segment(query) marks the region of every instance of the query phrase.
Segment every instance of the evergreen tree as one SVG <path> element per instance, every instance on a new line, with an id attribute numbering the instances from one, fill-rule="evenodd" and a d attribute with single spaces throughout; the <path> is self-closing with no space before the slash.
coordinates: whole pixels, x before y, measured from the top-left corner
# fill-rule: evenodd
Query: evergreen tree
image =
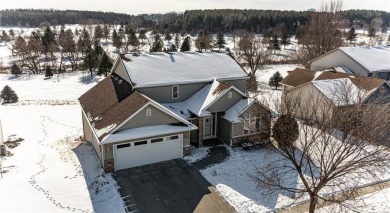
<path id="1" fill-rule="evenodd" d="M 142 39 L 141 40 L 142 45 L 144 43 L 144 39 L 148 38 L 146 36 L 146 30 L 145 29 L 141 29 L 138 37 L 138 38 Z"/>
<path id="2" fill-rule="evenodd" d="M 375 28 L 374 27 L 370 27 L 368 31 L 368 36 L 370 39 L 374 37 L 375 37 L 376 33 Z"/>
<path id="3" fill-rule="evenodd" d="M 103 76 L 107 76 L 107 73 L 110 72 L 111 69 L 113 65 L 113 63 L 112 61 L 105 52 L 104 52 L 101 58 L 99 66 L 99 71 L 98 69 L 97 75 L 99 75 L 99 76 L 103 74 L 105 75 Z"/>
<path id="4" fill-rule="evenodd" d="M 97 25 L 94 29 L 94 41 L 96 42 L 100 42 L 100 39 L 104 38 L 103 37 L 103 32 L 104 34 L 103 29 L 100 25 Z"/>
<path id="5" fill-rule="evenodd" d="M 190 37 L 186 37 L 183 42 L 181 47 L 180 50 L 182 52 L 190 51 L 191 47 L 191 44 Z"/>
<path id="6" fill-rule="evenodd" d="M 175 49 L 177 49 L 174 51 L 177 51 L 180 44 L 180 38 L 178 34 L 176 34 L 175 37 L 174 41 L 175 45 Z"/>
<path id="7" fill-rule="evenodd" d="M 219 32 L 217 36 L 216 45 L 219 49 L 219 50 L 226 44 L 225 37 L 223 33 L 224 32 Z"/>
<path id="8" fill-rule="evenodd" d="M 19 66 L 15 63 L 11 66 L 11 74 L 15 75 L 16 77 L 20 74 L 22 74 L 22 72 Z"/>
<path id="9" fill-rule="evenodd" d="M 349 42 L 350 40 L 350 43 L 356 39 L 357 35 L 357 33 L 356 33 L 354 28 L 352 27 L 348 33 L 347 34 L 347 38 L 346 38 Z"/>
<path id="10" fill-rule="evenodd" d="M 271 39 L 272 48 L 275 50 L 280 50 L 280 43 L 277 36 L 275 34 Z"/>
<path id="11" fill-rule="evenodd" d="M 14 103 L 18 101 L 18 97 L 14 91 L 15 90 L 13 90 L 7 85 L 6 85 L 1 92 L 0 96 L 6 104 L 7 103 Z"/>
<path id="12" fill-rule="evenodd" d="M 10 29 L 9 31 L 9 35 L 10 35 L 12 39 L 14 38 L 15 34 L 13 29 Z"/>
<path id="13" fill-rule="evenodd" d="M 54 32 L 52 31 L 50 27 L 47 27 L 44 33 L 44 34 L 41 39 L 43 47 L 44 47 L 44 53 L 50 53 L 54 52 L 56 48 L 55 45 L 57 44 L 56 41 L 55 36 L 56 36 Z"/>
<path id="14" fill-rule="evenodd" d="M 115 29 L 114 28 L 112 35 L 113 46 L 116 47 L 117 51 L 119 51 L 119 49 L 123 46 L 123 42 L 122 39 Z"/>
<path id="15" fill-rule="evenodd" d="M 77 43 L 78 49 L 82 54 L 86 54 L 89 49 L 90 49 L 92 44 L 92 40 L 90 35 L 88 31 L 84 28 L 81 35 L 80 35 L 79 39 Z"/>
<path id="16" fill-rule="evenodd" d="M 5 31 L 2 31 L 2 34 L 0 38 L 0 42 L 4 42 L 6 45 L 9 41 L 10 43 L 10 38 Z"/>
<path id="17" fill-rule="evenodd" d="M 165 36 L 165 40 L 170 41 L 172 40 L 172 36 L 169 31 L 166 31 Z"/>
<path id="18" fill-rule="evenodd" d="M 104 25 L 103 28 L 103 37 L 104 37 L 106 41 L 107 43 L 107 41 L 110 37 L 110 30 L 107 25 Z"/>
<path id="19" fill-rule="evenodd" d="M 51 70 L 50 66 L 46 66 L 45 75 L 45 77 L 51 78 L 53 76 L 52 69 Z"/>
<path id="20" fill-rule="evenodd" d="M 154 41 L 151 48 L 151 52 L 162 52 L 163 50 L 164 44 L 162 40 L 160 35 L 158 34 L 156 34 L 154 38 Z"/>
<path id="21" fill-rule="evenodd" d="M 283 78 L 279 72 L 277 72 L 279 71 L 275 72 L 271 78 L 269 80 L 269 84 L 270 86 L 274 86 L 276 90 L 277 88 L 278 90 L 279 84 L 279 83 L 282 79 L 283 81 Z"/>

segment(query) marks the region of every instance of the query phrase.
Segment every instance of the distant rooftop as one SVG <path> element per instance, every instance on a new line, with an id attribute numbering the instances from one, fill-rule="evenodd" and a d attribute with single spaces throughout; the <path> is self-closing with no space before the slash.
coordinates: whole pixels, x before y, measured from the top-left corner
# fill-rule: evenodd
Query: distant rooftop
<path id="1" fill-rule="evenodd" d="M 248 78 L 247 74 L 237 62 L 226 53 L 204 52 L 205 53 L 191 52 L 187 52 L 185 53 L 162 53 L 142 54 L 138 56 L 128 55 L 124 56 L 129 59 L 128 61 L 122 60 L 135 88 L 136 87 L 143 87 L 174 84 L 180 84 L 200 82 L 212 82 L 213 80 L 240 79 Z"/>
<path id="2" fill-rule="evenodd" d="M 384 46 L 380 46 L 376 47 L 340 47 L 339 49 L 352 58 L 368 70 L 368 71 L 373 72 L 378 72 L 389 71 L 390 73 L 390 47 Z"/>

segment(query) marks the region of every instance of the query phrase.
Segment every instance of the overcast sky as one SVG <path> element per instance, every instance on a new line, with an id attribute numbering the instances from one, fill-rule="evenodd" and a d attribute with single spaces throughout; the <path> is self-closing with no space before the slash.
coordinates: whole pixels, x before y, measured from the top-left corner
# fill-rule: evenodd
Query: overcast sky
<path id="1" fill-rule="evenodd" d="M 103 11 L 108 12 L 118 12 L 130 14 L 153 13 L 163 13 L 171 11 L 181 12 L 190 9 L 224 9 L 228 8 L 235 9 L 266 9 L 289 10 L 306 10 L 310 8 L 319 8 L 322 2 L 328 2 L 324 0 L 1 0 L 0 5 L 0 10 L 4 9 L 23 8 L 63 9 Z M 390 12 L 390 0 L 344 0 L 344 9 L 374 9 L 388 11 Z"/>

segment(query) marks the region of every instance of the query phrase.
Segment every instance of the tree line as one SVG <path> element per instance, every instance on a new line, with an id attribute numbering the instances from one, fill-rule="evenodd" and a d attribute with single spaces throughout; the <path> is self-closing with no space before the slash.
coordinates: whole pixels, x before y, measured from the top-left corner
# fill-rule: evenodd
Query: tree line
<path id="1" fill-rule="evenodd" d="M 174 12 L 163 14 L 152 14 L 130 15 L 121 13 L 88 11 L 63 10 L 27 9 L 8 9 L 0 11 L 1 17 L 0 25 L 7 26 L 37 27 L 43 22 L 48 22 L 52 25 L 79 24 L 126 24 L 130 23 L 137 28 L 142 27 L 150 30 L 154 29 L 160 33 L 167 31 L 174 33 L 191 33 L 195 34 L 202 30 L 206 30 L 212 33 L 216 33 L 220 32 L 229 33 L 235 30 L 244 30 L 258 33 L 262 33 L 264 29 L 274 27 L 278 24 L 283 23 L 287 26 L 287 31 L 291 34 L 295 34 L 298 26 L 306 23 L 309 17 L 312 12 L 306 11 L 255 10 L 220 9 L 210 10 L 188 10 L 183 13 L 178 13 Z M 370 24 L 374 18 L 379 18 L 383 19 L 383 23 L 388 26 L 390 19 L 390 13 L 385 11 L 365 10 L 347 10 L 341 12 L 344 19 L 346 28 L 354 26 L 362 28 Z"/>

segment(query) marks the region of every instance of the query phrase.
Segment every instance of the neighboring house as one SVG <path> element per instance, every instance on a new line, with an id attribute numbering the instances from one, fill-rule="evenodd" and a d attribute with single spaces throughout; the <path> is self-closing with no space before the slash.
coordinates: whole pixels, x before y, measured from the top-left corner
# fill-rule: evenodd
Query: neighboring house
<path id="1" fill-rule="evenodd" d="M 295 112 L 296 116 L 304 120 L 309 119 L 313 119 L 314 116 L 317 121 L 325 118 L 322 116 L 332 116 L 343 111 L 349 106 L 357 104 L 357 103 L 368 104 L 379 100 L 387 102 L 390 100 L 383 98 L 390 97 L 390 86 L 385 80 L 352 75 L 344 73 L 325 71 L 327 72 L 317 72 L 297 69 L 289 73 L 289 75 L 280 83 L 287 88 L 284 91 L 282 100 L 284 101 L 299 100 L 300 103 L 292 103 L 297 105 Z M 383 103 L 381 102 L 375 102 L 376 103 Z"/>
<path id="2" fill-rule="evenodd" d="M 382 46 L 378 47 L 341 47 L 325 54 L 309 62 L 310 64 L 310 70 L 318 71 L 322 71 L 330 69 L 338 69 L 338 71 L 355 74 L 356 75 L 380 78 L 381 79 L 390 80 L 390 47 L 386 46 Z"/>
<path id="3" fill-rule="evenodd" d="M 182 157 L 190 152 L 190 143 L 201 148 L 205 139 L 219 139 L 231 146 L 236 146 L 245 138 L 260 132 L 265 141 L 269 135 L 269 126 L 267 122 L 269 111 L 254 99 L 248 98 L 245 93 L 247 74 L 237 62 L 226 53 L 188 53 L 162 53 L 142 54 L 138 56 L 128 55 L 121 55 L 114 65 L 111 76 L 103 80 L 79 98 L 83 113 L 84 139 L 92 143 L 106 171 L 118 170 Z M 249 130 L 249 124 L 255 127 Z M 264 114 L 258 112 L 268 112 Z"/>

